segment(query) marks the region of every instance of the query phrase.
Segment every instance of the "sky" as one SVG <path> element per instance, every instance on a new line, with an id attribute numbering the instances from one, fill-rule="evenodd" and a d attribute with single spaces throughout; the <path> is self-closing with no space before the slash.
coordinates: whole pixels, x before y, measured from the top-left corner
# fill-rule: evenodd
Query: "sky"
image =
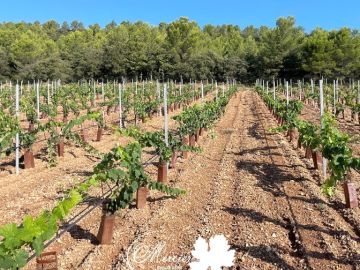
<path id="1" fill-rule="evenodd" d="M 38 21 L 43 22 L 53 19 L 59 22 L 77 20 L 83 22 L 86 26 L 97 23 L 104 26 L 113 20 L 118 23 L 125 21 L 135 22 L 140 20 L 155 25 L 161 22 L 171 22 L 183 16 L 198 22 L 200 26 L 207 24 L 219 25 L 224 24 L 231 24 L 238 25 L 242 29 L 250 25 L 258 27 L 263 25 L 273 27 L 277 18 L 287 16 L 295 16 L 297 25 L 309 32 L 317 27 L 321 27 L 328 30 L 338 29 L 344 26 L 360 30 L 360 0 L 245 0 L 143 0 L 0 0 L 0 22 L 31 22 Z"/>

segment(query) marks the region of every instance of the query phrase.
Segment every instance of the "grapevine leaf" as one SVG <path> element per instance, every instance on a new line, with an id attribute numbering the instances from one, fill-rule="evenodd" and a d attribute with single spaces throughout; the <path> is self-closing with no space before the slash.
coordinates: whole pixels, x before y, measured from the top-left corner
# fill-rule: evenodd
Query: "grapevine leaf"
<path id="1" fill-rule="evenodd" d="M 44 249 L 44 243 L 41 237 L 36 237 L 38 238 L 35 238 L 31 245 L 33 246 L 31 247 L 35 250 L 36 256 L 40 256 L 41 253 Z"/>
<path id="2" fill-rule="evenodd" d="M 15 223 L 11 223 L 5 225 L 0 228 L 0 235 L 4 237 L 3 243 L 6 248 L 11 250 L 12 249 L 19 247 L 21 244 L 21 240 L 19 236 L 19 229 L 18 229 L 16 224 Z"/>

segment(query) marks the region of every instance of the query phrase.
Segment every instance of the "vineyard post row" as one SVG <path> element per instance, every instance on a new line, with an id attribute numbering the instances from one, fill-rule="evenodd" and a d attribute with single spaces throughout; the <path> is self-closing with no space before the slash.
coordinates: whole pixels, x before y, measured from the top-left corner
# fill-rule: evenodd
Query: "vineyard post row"
<path id="1" fill-rule="evenodd" d="M 342 112 L 344 119 L 344 112 L 346 108 L 351 109 L 351 120 L 355 119 L 354 116 L 358 114 L 358 121 L 360 124 L 360 80 L 357 81 L 357 87 L 355 87 L 355 80 L 349 80 L 349 84 L 343 83 L 343 80 L 333 79 L 332 86 L 327 84 L 327 80 L 323 83 L 325 108 L 328 110 L 331 104 L 331 110 L 336 117 Z M 297 80 L 297 87 L 293 92 L 292 79 L 290 79 L 290 88 L 289 95 L 292 99 L 297 96 L 299 100 L 306 100 L 310 99 L 314 108 L 316 104 L 320 108 L 320 91 L 315 92 L 314 88 L 315 88 L 314 80 L 310 78 L 310 85 L 305 84 L 305 80 Z M 272 83 L 274 94 L 275 92 L 275 87 L 281 91 L 281 80 L 274 81 L 274 78 Z M 256 85 L 261 87 L 263 91 L 265 90 L 264 81 L 266 80 L 258 79 L 256 81 Z M 269 91 L 269 81 L 266 81 L 266 95 Z M 283 89 L 283 93 L 285 96 L 285 86 Z M 286 82 L 284 78 L 284 86 Z M 277 82 L 280 81 L 280 84 Z"/>
<path id="2" fill-rule="evenodd" d="M 336 115 L 337 107 L 336 105 L 339 101 L 340 96 L 339 79 L 334 79 L 332 85 L 333 83 L 332 104 L 332 111 L 334 115 Z M 324 101 L 324 92 L 323 88 L 324 84 L 324 78 L 319 81 L 319 90 L 318 94 L 320 111 L 320 120 L 324 112 L 325 108 Z M 284 96 L 285 94 L 288 101 L 288 94 L 292 99 L 293 95 L 292 79 L 290 79 L 290 83 L 284 78 Z M 281 78 L 275 81 L 274 78 L 272 82 L 273 88 L 273 96 L 274 102 L 276 99 L 276 88 L 280 90 L 281 82 Z M 302 82 L 298 79 L 299 97 L 298 95 L 299 100 L 305 100 L 306 97 L 302 95 L 303 91 L 303 87 L 305 87 L 305 81 L 303 78 Z M 262 91 L 265 92 L 265 80 L 261 79 L 257 79 L 254 86 L 258 86 L 262 87 Z M 357 83 L 356 104 L 360 104 L 360 80 L 358 80 Z M 310 84 L 311 94 L 314 95 L 316 94 L 314 89 L 315 87 L 314 79 L 310 79 Z M 355 91 L 355 83 L 354 79 L 349 79 L 349 88 Z M 269 91 L 269 81 L 266 81 L 266 95 Z M 327 79 L 325 79 L 325 86 L 327 83 Z M 341 86 L 344 83 L 340 80 Z M 358 116 L 360 121 L 360 111 Z M 290 90 L 288 89 L 290 85 Z"/>
<path id="3" fill-rule="evenodd" d="M 21 80 L 20 84 L 17 82 L 15 89 L 15 117 L 18 121 L 20 117 L 20 106 L 19 101 L 20 97 L 23 93 L 23 83 Z M 34 81 L 33 86 L 36 96 L 36 119 L 39 120 L 40 118 L 40 112 L 41 98 L 40 89 L 43 82 L 38 80 L 38 82 Z M 15 160 L 16 174 L 18 175 L 20 172 L 20 150 L 21 146 L 20 142 L 19 133 L 17 133 L 15 137 Z M 60 86 L 60 80 L 50 82 L 48 79 L 47 84 L 46 94 L 48 105 L 50 102 L 51 98 Z M 125 80 L 118 84 L 118 94 L 119 116 L 119 127 L 122 128 L 122 92 L 125 88 Z M 103 100 L 105 100 L 104 82 L 102 80 L 101 85 L 101 91 Z M 160 84 L 158 80 L 156 81 L 157 87 L 158 96 L 159 102 L 161 97 L 160 90 Z M 204 99 L 204 85 L 201 80 L 201 94 L 202 102 Z M 196 82 L 193 82 L 192 85 L 193 99 L 195 98 Z M 95 100 L 96 94 L 96 88 L 95 81 L 93 81 L 93 96 Z M 216 99 L 218 99 L 218 90 L 217 81 L 215 81 Z M 225 93 L 225 84 L 223 81 L 222 90 L 222 97 Z M 7 82 L 6 80 L 5 85 L 10 84 L 10 92 L 13 86 L 11 81 Z M 4 84 L 0 81 L 0 91 L 3 91 Z M 181 95 L 183 83 L 181 79 L 180 84 L 180 93 Z M 138 81 L 135 81 L 135 92 L 137 92 L 137 85 Z M 232 79 L 231 84 L 235 86 L 236 81 Z M 169 81 L 163 85 L 165 87 L 171 83 Z M 229 88 L 229 81 L 227 81 L 227 88 Z M 30 84 L 28 81 L 28 89 L 30 89 Z M 143 92 L 145 86 L 143 80 Z M 90 87 L 91 83 L 89 80 L 88 84 Z M 159 115 L 161 115 L 161 110 L 159 110 Z M 51 86 L 51 96 L 50 93 L 50 84 Z M 132 81 L 132 85 L 134 85 L 134 81 Z M 211 83 L 213 88 L 213 80 Z M 164 94 L 168 92 L 164 90 Z M 115 80 L 114 82 L 114 89 L 115 87 Z"/>
<path id="4" fill-rule="evenodd" d="M 319 84 L 320 104 L 320 118 L 321 128 L 323 128 L 323 124 L 321 120 L 323 116 L 324 112 L 324 106 L 323 87 L 323 79 L 319 80 Z M 286 107 L 288 111 L 289 105 L 289 81 L 285 80 L 284 81 L 286 92 Z M 326 178 L 327 162 L 325 158 L 323 156 L 322 161 L 322 172 L 323 178 Z M 273 88 L 274 92 L 273 91 L 274 102 L 276 99 L 276 93 L 275 84 L 273 84 Z M 262 84 L 262 90 L 265 91 L 265 82 L 263 79 Z M 314 87 L 313 81 L 311 78 L 311 86 L 313 92 Z M 301 99 L 301 91 L 300 93 L 300 101 Z M 268 80 L 267 82 L 267 87 L 268 85 Z M 267 94 L 268 92 L 268 87 L 267 89 Z M 297 82 L 300 83 L 300 81 Z"/>

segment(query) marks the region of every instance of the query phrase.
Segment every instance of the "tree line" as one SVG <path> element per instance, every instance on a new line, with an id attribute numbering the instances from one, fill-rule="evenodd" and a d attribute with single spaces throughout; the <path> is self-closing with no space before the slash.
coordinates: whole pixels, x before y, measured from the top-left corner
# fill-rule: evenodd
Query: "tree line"
<path id="1" fill-rule="evenodd" d="M 194 21 L 182 17 L 175 21 L 154 26 L 141 22 L 123 22 L 119 24 L 112 22 L 103 28 L 96 24 L 86 27 L 78 21 L 59 23 L 53 20 L 43 23 L 0 23 L 0 80 L 35 80 L 61 79 L 63 81 L 74 81 L 91 78 L 98 79 L 118 79 L 123 77 L 131 79 L 157 78 L 161 79 L 190 80 L 212 79 L 222 81 L 229 79 L 235 79 L 246 82 L 261 78 L 270 80 L 274 77 L 289 78 L 317 78 L 322 77 L 343 79 L 347 77 L 360 78 L 360 35 L 358 31 L 347 28 L 329 31 L 318 28 L 309 33 L 305 32 L 303 28 L 295 25 L 295 17 L 278 18 L 275 27 L 271 28 L 264 26 L 258 28 L 251 26 L 241 29 L 235 25 L 206 25 L 202 28 Z"/>

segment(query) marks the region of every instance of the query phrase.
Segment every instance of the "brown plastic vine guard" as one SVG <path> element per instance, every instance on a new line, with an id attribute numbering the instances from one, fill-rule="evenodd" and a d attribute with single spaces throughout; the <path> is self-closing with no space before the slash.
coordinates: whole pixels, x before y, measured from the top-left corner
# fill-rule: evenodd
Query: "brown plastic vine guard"
<path id="1" fill-rule="evenodd" d="M 139 189 L 138 187 L 136 198 L 136 205 L 137 209 L 141 209 L 145 207 L 146 205 L 148 190 L 146 187 L 140 187 Z"/>
<path id="2" fill-rule="evenodd" d="M 310 159 L 312 156 L 312 151 L 310 147 L 306 147 L 305 152 L 305 158 Z"/>
<path id="3" fill-rule="evenodd" d="M 320 152 L 318 151 L 312 151 L 312 156 L 314 167 L 317 171 L 322 165 L 322 156 Z"/>
<path id="4" fill-rule="evenodd" d="M 36 269 L 39 270 L 57 270 L 58 268 L 57 253 L 56 251 L 52 251 L 50 252 L 45 252 L 40 255 L 40 257 L 36 258 L 36 262 L 37 264 Z"/>
<path id="5" fill-rule="evenodd" d="M 165 162 L 161 162 L 160 164 L 159 162 L 158 169 L 158 182 L 165 183 L 167 182 L 167 163 Z"/>
<path id="6" fill-rule="evenodd" d="M 24 165 L 25 169 L 27 169 L 34 168 L 35 166 L 34 160 L 34 156 L 31 150 L 30 149 L 26 149 L 24 153 Z"/>
<path id="7" fill-rule="evenodd" d="M 200 131 L 198 128 L 195 133 L 195 142 L 198 142 L 199 141 Z"/>
<path id="8" fill-rule="evenodd" d="M 204 129 L 205 128 L 201 128 L 200 127 L 199 136 L 203 136 L 205 132 Z"/>
<path id="9" fill-rule="evenodd" d="M 97 131 L 97 136 L 96 140 L 97 142 L 101 141 L 102 136 L 103 132 L 103 130 L 100 126 Z"/>
<path id="10" fill-rule="evenodd" d="M 110 215 L 106 212 L 106 205 L 107 201 L 104 201 L 102 207 L 103 215 L 102 213 L 101 221 L 97 237 L 99 244 L 104 245 L 110 245 L 112 241 L 115 223 L 115 216 L 114 214 Z"/>
<path id="11" fill-rule="evenodd" d="M 348 208 L 354 208 L 358 207 L 358 202 L 356 190 L 355 184 L 347 182 L 343 184 L 346 206 Z"/>
<path id="12" fill-rule="evenodd" d="M 58 154 L 59 157 L 64 157 L 64 141 L 61 140 L 58 144 L 57 146 Z"/>
<path id="13" fill-rule="evenodd" d="M 300 150 L 301 148 L 302 147 L 300 138 L 298 138 L 298 142 L 297 146 Z"/>

